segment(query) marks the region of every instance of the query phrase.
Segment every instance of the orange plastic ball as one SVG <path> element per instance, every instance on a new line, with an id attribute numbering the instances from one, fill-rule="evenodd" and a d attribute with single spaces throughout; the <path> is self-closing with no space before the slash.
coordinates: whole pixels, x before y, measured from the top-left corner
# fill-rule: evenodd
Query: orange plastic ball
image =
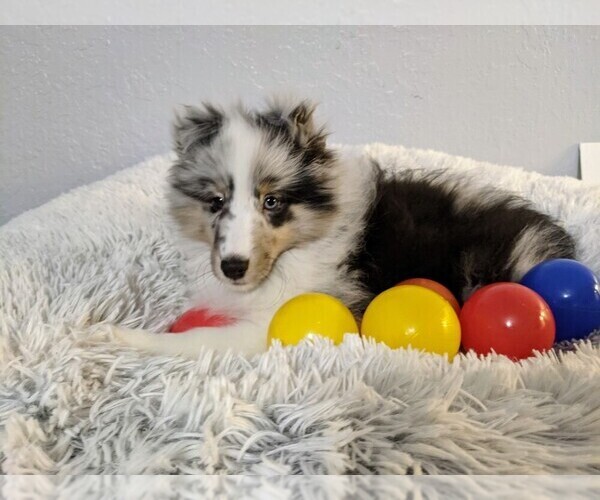
<path id="1" fill-rule="evenodd" d="M 403 285 L 414 285 L 423 287 L 433 291 L 437 293 L 447 300 L 458 315 L 460 314 L 460 306 L 458 301 L 451 291 L 443 285 L 433 280 L 428 279 L 424 278 L 414 278 L 412 279 L 404 280 L 396 286 Z"/>

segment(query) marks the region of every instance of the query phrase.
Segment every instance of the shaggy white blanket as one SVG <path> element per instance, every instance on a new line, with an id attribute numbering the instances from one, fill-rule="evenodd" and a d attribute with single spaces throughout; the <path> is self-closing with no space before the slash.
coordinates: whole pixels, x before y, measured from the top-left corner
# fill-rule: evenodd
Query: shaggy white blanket
<path id="1" fill-rule="evenodd" d="M 252 359 L 205 351 L 196 362 L 172 357 L 152 357 L 110 344 L 110 323 L 162 331 L 182 312 L 187 280 L 164 218 L 163 186 L 170 157 L 158 157 L 92 185 L 79 188 L 0 227 L 0 459 L 4 473 L 265 473 L 472 473 L 600 473 L 600 355 L 598 346 L 587 340 L 567 351 L 549 353 L 516 364 L 502 357 L 457 356 L 454 361 L 409 350 L 393 350 L 349 336 L 339 348 L 322 341 L 289 348 L 276 347 Z M 600 272 L 600 189 L 569 178 L 555 178 L 427 151 L 372 145 L 363 150 L 391 168 L 450 168 L 474 186 L 491 184 L 523 194 L 542 210 L 559 218 L 577 239 L 581 260 Z"/>

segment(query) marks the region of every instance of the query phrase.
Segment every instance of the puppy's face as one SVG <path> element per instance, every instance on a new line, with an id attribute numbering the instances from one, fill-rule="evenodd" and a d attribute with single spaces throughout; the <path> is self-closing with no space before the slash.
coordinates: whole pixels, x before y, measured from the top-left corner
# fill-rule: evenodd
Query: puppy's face
<path id="1" fill-rule="evenodd" d="M 317 239 L 327 231 L 329 222 L 336 210 L 332 172 L 335 162 L 332 152 L 326 148 L 324 133 L 312 123 L 312 106 L 304 102 L 294 105 L 274 105 L 262 113 L 251 113 L 238 107 L 227 113 L 208 105 L 201 109 L 191 108 L 176 120 L 174 132 L 178 158 L 171 170 L 171 210 L 186 237 L 210 244 L 212 269 L 219 279 L 241 290 L 253 289 L 269 276 L 278 257 L 287 250 Z"/>

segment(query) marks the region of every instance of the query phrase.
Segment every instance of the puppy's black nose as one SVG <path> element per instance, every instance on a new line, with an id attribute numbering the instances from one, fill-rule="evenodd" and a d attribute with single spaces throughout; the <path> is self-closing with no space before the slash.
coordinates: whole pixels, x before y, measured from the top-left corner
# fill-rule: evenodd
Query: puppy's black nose
<path id="1" fill-rule="evenodd" d="M 234 256 L 225 258 L 221 262 L 221 269 L 224 275 L 228 278 L 235 280 L 241 279 L 245 274 L 248 268 L 249 264 L 249 260 Z"/>

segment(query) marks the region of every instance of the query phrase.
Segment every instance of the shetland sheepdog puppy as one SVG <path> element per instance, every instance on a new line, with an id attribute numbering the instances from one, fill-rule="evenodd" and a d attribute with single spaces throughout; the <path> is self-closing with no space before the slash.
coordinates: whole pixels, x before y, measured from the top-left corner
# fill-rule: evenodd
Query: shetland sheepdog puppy
<path id="1" fill-rule="evenodd" d="M 121 343 L 157 354 L 179 354 L 195 358 L 203 347 L 252 354 L 266 350 L 267 327 L 276 310 L 290 298 L 305 292 L 323 292 L 341 299 L 359 319 L 372 297 L 405 279 L 422 276 L 442 283 L 464 302 L 476 288 L 497 281 L 518 281 L 533 265 L 551 258 L 574 258 L 575 246 L 569 234 L 548 216 L 533 209 L 524 199 L 493 189 L 475 190 L 455 175 L 412 169 L 384 170 L 370 158 L 345 158 L 328 146 L 326 130 L 314 121 L 314 105 L 307 101 L 273 100 L 263 110 L 249 110 L 239 105 L 226 109 L 207 104 L 200 107 L 188 107 L 176 118 L 173 129 L 176 158 L 169 173 L 170 215 L 177 227 L 191 284 L 190 306 L 204 307 L 234 318 L 236 322 L 220 327 L 199 327 L 173 336 L 116 327 L 115 338 Z"/>

